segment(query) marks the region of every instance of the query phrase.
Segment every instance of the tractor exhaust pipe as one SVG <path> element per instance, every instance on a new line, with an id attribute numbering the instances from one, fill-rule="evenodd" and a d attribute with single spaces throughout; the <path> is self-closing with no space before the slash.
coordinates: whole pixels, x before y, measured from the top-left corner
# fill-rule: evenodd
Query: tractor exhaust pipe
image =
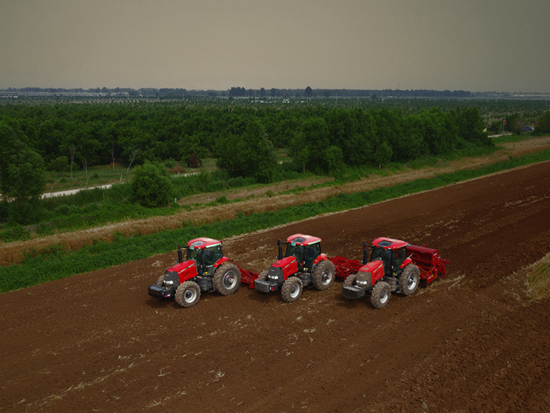
<path id="1" fill-rule="evenodd" d="M 181 247 L 179 243 L 177 243 L 178 247 L 178 252 L 177 250 L 178 256 L 178 263 L 182 263 L 183 261 L 182 252 Z"/>
<path id="2" fill-rule="evenodd" d="M 364 242 L 364 246 L 363 261 L 363 265 L 365 265 L 367 263 L 368 259 L 368 249 L 367 244 L 368 243 Z"/>
<path id="3" fill-rule="evenodd" d="M 278 260 L 281 260 L 283 256 L 282 249 L 282 243 L 280 239 L 279 238 L 277 242 L 278 248 Z"/>

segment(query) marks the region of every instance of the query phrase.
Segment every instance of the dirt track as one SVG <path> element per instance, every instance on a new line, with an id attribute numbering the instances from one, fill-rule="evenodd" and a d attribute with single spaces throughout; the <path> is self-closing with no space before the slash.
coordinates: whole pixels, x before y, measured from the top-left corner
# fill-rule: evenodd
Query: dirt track
<path id="1" fill-rule="evenodd" d="M 0 295 L 0 384 L 0 411 L 83 411 L 126 412 L 140 411 L 243 412 L 359 412 L 382 411 L 425 412 L 550 411 L 550 299 L 530 304 L 525 295 L 524 268 L 550 253 L 550 161 L 505 173 L 351 211 L 310 220 L 269 231 L 225 240 L 225 253 L 247 269 L 263 270 L 276 254 L 276 240 L 299 231 L 322 237 L 325 253 L 360 258 L 362 241 L 386 235 L 441 249 L 441 256 L 450 259 L 449 276 L 409 297 L 392 296 L 387 308 L 375 311 L 367 301 L 344 302 L 339 282 L 325 293 L 309 290 L 294 304 L 284 304 L 278 295 L 263 295 L 242 287 L 234 296 L 203 295 L 198 306 L 185 310 L 172 303 L 149 299 L 147 288 L 175 258 L 175 253 Z"/>

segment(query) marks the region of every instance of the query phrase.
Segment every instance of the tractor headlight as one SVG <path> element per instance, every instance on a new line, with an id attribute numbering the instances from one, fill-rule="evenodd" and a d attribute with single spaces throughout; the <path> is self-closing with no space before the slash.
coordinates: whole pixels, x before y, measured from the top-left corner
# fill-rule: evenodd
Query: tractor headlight
<path id="1" fill-rule="evenodd" d="M 279 277 L 276 275 L 268 275 L 268 278 L 273 281 L 278 281 Z"/>
<path id="2" fill-rule="evenodd" d="M 173 285 L 174 283 L 174 281 L 170 280 L 166 280 L 164 281 L 165 285 Z"/>
<path id="3" fill-rule="evenodd" d="M 356 282 L 358 285 L 365 286 L 368 284 L 368 281 L 364 281 L 356 280 Z"/>

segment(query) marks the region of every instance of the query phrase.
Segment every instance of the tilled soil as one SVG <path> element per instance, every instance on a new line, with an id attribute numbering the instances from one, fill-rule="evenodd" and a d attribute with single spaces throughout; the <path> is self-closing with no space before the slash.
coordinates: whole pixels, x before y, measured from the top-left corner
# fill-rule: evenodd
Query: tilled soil
<path id="1" fill-rule="evenodd" d="M 348 302 L 342 298 L 340 281 L 326 292 L 306 290 L 300 300 L 292 304 L 283 303 L 278 293 L 265 295 L 242 286 L 236 294 L 226 297 L 205 293 L 197 306 L 185 310 L 173 302 L 149 298 L 147 289 L 177 257 L 173 253 L 0 295 L 0 411 L 88 411 L 121 412 L 147 411 L 236 412 L 394 412 L 503 412 L 550 411 L 550 299 L 531 302 L 525 293 L 526 267 L 542 259 L 550 250 L 550 161 L 500 174 L 341 213 L 323 216 L 267 231 L 224 240 L 224 253 L 242 266 L 259 272 L 276 259 L 276 240 L 298 232 L 322 237 L 324 253 L 361 258 L 362 243 L 384 235 L 439 249 L 441 256 L 450 259 L 449 274 L 407 298 L 393 294 L 386 309 L 374 310 L 367 299 Z"/>

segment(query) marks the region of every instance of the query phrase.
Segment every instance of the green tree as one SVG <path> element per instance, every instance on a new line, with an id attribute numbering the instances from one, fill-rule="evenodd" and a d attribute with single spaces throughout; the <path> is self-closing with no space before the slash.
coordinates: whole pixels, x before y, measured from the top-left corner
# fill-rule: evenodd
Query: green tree
<path id="1" fill-rule="evenodd" d="M 0 121 L 0 189 L 5 199 L 13 198 L 19 208 L 22 202 L 26 202 L 38 199 L 44 190 L 46 181 L 44 163 L 40 155 L 29 147 L 26 142 L 26 138 L 20 129 L 17 121 Z"/>
<path id="2" fill-rule="evenodd" d="M 537 123 L 535 127 L 535 131 L 538 132 L 546 133 L 550 133 L 550 111 L 549 111 L 545 113 L 539 118 L 538 117 Z"/>
<path id="3" fill-rule="evenodd" d="M 68 167 L 69 161 L 67 156 L 61 156 L 51 161 L 48 166 L 48 169 L 53 171 L 62 173 L 62 175 L 67 167 Z"/>
<path id="4" fill-rule="evenodd" d="M 277 165 L 277 160 L 274 148 L 271 142 L 269 141 L 264 128 L 258 120 L 249 120 L 244 131 L 241 135 L 228 134 L 219 138 L 214 149 L 217 166 L 235 176 L 253 177 L 262 182 L 271 182 Z"/>
<path id="5" fill-rule="evenodd" d="M 301 131 L 295 135 L 290 144 L 289 149 L 289 155 L 292 160 L 297 164 L 302 166 L 303 173 L 305 173 L 306 165 L 309 161 L 310 157 L 310 151 L 308 139 L 306 134 L 302 131 Z"/>
<path id="6" fill-rule="evenodd" d="M 164 205 L 171 201 L 174 190 L 172 181 L 167 169 L 157 163 L 145 161 L 144 165 L 135 167 L 131 182 L 131 187 L 133 200 L 146 207 L 152 208 L 160 205 Z"/>
<path id="7" fill-rule="evenodd" d="M 304 172 L 307 166 L 313 169 L 323 165 L 325 150 L 329 145 L 329 131 L 324 118 L 316 117 L 304 120 L 301 125 L 299 130 L 292 139 L 289 146 L 289 155 L 297 164 L 301 164 Z"/>
<path id="8" fill-rule="evenodd" d="M 375 162 L 379 165 L 384 166 L 388 164 L 390 162 L 392 154 L 392 150 L 390 146 L 386 142 L 382 142 L 377 148 L 375 153 L 374 156 Z"/>
<path id="9" fill-rule="evenodd" d="M 328 173 L 333 176 L 337 175 L 343 171 L 345 167 L 345 163 L 344 163 L 342 150 L 336 146 L 331 146 L 326 149 L 324 154 L 326 163 L 327 165 Z"/>

